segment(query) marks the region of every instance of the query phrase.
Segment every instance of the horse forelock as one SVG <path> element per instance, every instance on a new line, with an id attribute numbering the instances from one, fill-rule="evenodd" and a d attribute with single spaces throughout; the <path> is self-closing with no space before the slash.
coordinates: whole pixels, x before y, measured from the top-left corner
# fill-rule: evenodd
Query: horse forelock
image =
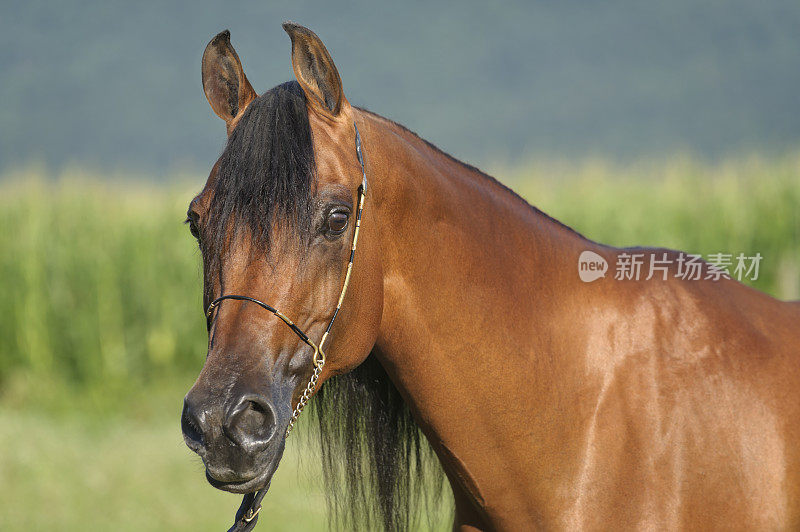
<path id="1" fill-rule="evenodd" d="M 257 253 L 268 252 L 277 225 L 287 233 L 297 235 L 296 242 L 301 242 L 310 234 L 311 216 L 311 200 L 315 187 L 315 161 L 304 93 L 296 81 L 290 81 L 272 88 L 251 102 L 230 135 L 225 148 L 218 162 L 216 176 L 208 185 L 207 193 L 211 198 L 202 241 L 207 265 L 219 267 L 217 263 L 224 256 L 227 246 L 238 235 L 247 233 L 249 243 Z"/>

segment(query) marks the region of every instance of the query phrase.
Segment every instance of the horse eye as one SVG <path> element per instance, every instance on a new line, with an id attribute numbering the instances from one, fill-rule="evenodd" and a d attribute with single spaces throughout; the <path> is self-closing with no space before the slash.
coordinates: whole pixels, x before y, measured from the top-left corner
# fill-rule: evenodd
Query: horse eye
<path id="1" fill-rule="evenodd" d="M 190 232 L 194 238 L 198 240 L 199 242 L 200 236 L 199 230 L 196 224 L 193 220 L 186 220 L 189 225 Z"/>
<path id="2" fill-rule="evenodd" d="M 328 215 L 327 224 L 329 233 L 336 235 L 343 233 L 347 226 L 349 217 L 347 212 L 339 211 L 333 211 Z"/>

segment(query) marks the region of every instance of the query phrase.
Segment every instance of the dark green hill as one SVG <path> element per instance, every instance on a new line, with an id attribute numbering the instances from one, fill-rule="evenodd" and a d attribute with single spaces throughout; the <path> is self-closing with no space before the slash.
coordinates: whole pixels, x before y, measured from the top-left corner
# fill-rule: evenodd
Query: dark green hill
<path id="1" fill-rule="evenodd" d="M 5 1 L 0 6 L 0 168 L 40 159 L 57 166 L 66 162 L 154 170 L 181 165 L 207 167 L 222 148 L 223 129 L 208 107 L 201 91 L 199 60 L 206 42 L 219 30 L 229 28 L 253 84 L 259 92 L 291 77 L 288 38 L 280 28 L 281 20 L 292 19 L 314 29 L 328 45 L 339 67 L 350 100 L 399 121 L 459 157 L 475 163 L 540 155 L 569 156 L 603 153 L 625 158 L 687 149 L 709 157 L 745 149 L 779 150 L 800 144 L 800 2 L 789 0 L 754 2 L 749 0 L 644 2 L 638 1 L 484 2 L 347 2 L 127 2 L 110 0 L 65 2 Z"/>

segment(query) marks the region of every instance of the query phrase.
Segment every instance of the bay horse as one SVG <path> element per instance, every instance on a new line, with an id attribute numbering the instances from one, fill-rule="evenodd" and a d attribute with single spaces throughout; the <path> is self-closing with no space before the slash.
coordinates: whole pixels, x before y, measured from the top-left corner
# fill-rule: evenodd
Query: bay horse
<path id="1" fill-rule="evenodd" d="M 352 526 L 394 530 L 411 528 L 425 481 L 426 449 L 432 449 L 453 493 L 455 530 L 608 529 L 798 529 L 800 518 L 800 305 L 775 299 L 728 278 L 689 280 L 672 275 L 644 280 L 618 280 L 607 275 L 589 283 L 578 278 L 578 259 L 586 250 L 610 264 L 630 251 L 594 243 L 533 207 L 493 178 L 447 155 L 402 126 L 347 102 L 334 61 L 319 38 L 303 26 L 287 22 L 294 79 L 257 96 L 225 31 L 210 41 L 202 59 L 202 85 L 213 111 L 226 122 L 228 140 L 201 193 L 191 201 L 187 220 L 202 252 L 209 337 L 206 364 L 183 402 L 182 427 L 186 444 L 203 458 L 208 481 L 217 488 L 246 495 L 232 530 L 251 530 L 286 443 L 287 435 L 307 401 L 316 407 L 329 496 L 337 519 Z M 639 254 L 675 257 L 678 252 L 641 248 Z"/>

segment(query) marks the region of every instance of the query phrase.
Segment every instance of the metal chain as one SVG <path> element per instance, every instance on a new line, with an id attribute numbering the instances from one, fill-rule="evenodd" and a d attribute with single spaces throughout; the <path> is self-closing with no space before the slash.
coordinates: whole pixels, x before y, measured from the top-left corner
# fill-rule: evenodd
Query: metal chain
<path id="1" fill-rule="evenodd" d="M 286 430 L 285 437 L 288 437 L 296 422 L 306 405 L 316 389 L 317 382 L 320 376 L 323 367 L 325 363 L 325 357 L 323 353 L 318 362 L 316 352 L 315 354 L 315 369 L 293 412 L 289 423 Z"/>

